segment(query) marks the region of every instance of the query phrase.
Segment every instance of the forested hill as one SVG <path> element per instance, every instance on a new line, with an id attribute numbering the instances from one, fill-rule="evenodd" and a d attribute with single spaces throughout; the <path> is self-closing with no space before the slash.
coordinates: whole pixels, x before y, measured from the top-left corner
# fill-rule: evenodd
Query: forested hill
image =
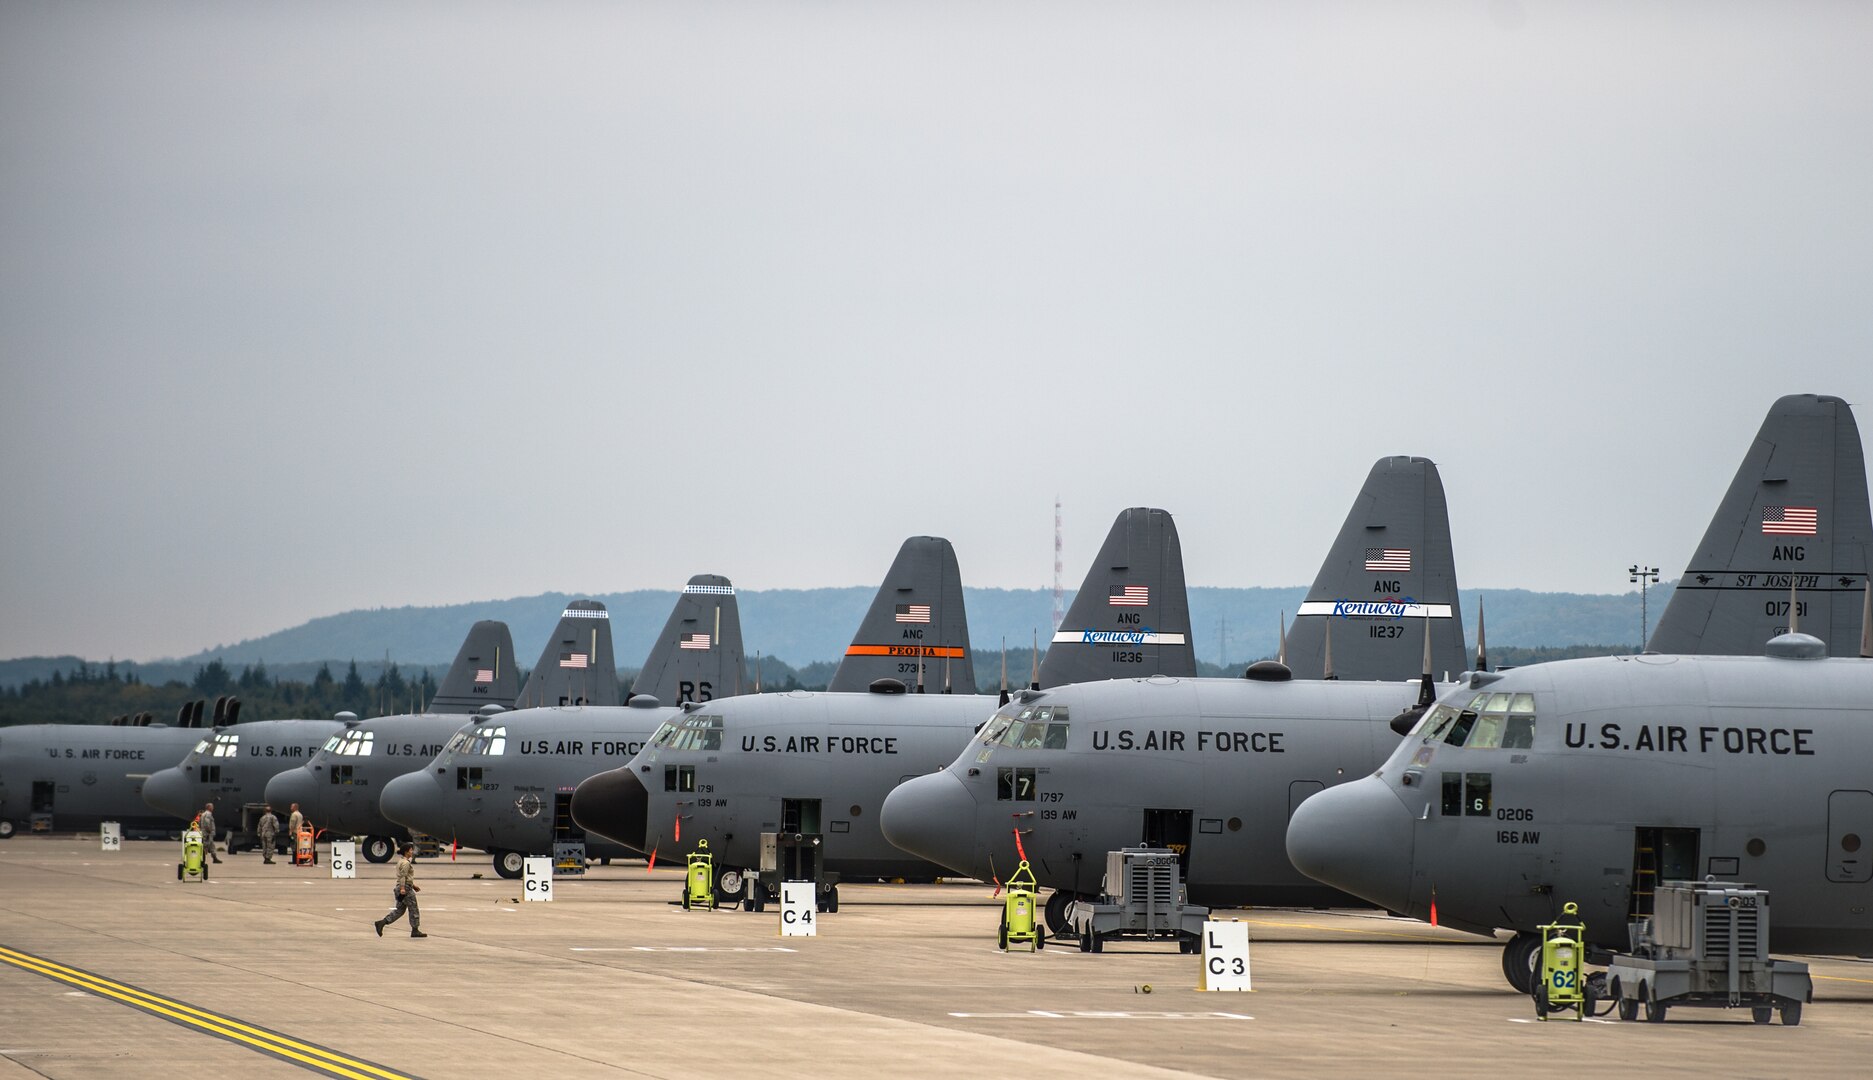
<path id="1" fill-rule="evenodd" d="M 209 648 L 191 656 L 122 666 L 160 671 L 143 678 L 167 679 L 217 658 L 233 668 L 263 662 L 276 670 L 322 661 L 382 664 L 386 659 L 407 667 L 447 667 L 473 621 L 494 618 L 510 625 L 520 666 L 532 667 L 571 594 L 546 595 L 425 608 L 410 607 L 361 610 L 326 616 L 258 638 Z M 1463 592 L 1465 633 L 1474 641 L 1478 597 L 1485 603 L 1490 647 L 1555 647 L 1594 643 L 1635 643 L 1639 640 L 1640 599 L 1637 593 L 1606 595 L 1485 589 Z M 870 587 L 743 591 L 738 597 L 747 649 L 801 667 L 841 656 L 876 590 Z M 1201 659 L 1233 665 L 1275 653 L 1279 620 L 1294 611 L 1306 592 L 1302 586 L 1279 588 L 1191 588 L 1192 636 Z M 973 647 L 986 652 L 1027 646 L 1037 635 L 1045 646 L 1053 601 L 1049 590 L 965 589 Z M 623 670 L 635 670 L 643 661 L 675 602 L 677 592 L 649 590 L 591 596 L 611 610 L 616 659 Z M 75 668 L 79 658 L 67 656 L 0 661 L 0 686 L 15 686 Z M 1649 591 L 1653 624 L 1672 593 L 1669 584 Z M 110 658 L 84 657 L 97 666 Z"/>

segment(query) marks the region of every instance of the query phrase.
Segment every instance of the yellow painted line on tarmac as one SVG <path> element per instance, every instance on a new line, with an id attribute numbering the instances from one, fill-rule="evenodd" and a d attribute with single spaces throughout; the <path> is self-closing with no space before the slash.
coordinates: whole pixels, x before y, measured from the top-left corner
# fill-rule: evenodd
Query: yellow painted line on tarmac
<path id="1" fill-rule="evenodd" d="M 1873 984 L 1873 979 L 1818 975 L 1811 975 L 1811 979 L 1818 980 L 1837 981 L 1864 984 Z"/>
<path id="2" fill-rule="evenodd" d="M 45 958 L 0 946 L 0 962 L 61 982 L 197 1030 L 291 1062 L 309 1070 L 350 1080 L 413 1080 L 412 1074 L 387 1069 L 374 1063 L 196 1007 Z"/>

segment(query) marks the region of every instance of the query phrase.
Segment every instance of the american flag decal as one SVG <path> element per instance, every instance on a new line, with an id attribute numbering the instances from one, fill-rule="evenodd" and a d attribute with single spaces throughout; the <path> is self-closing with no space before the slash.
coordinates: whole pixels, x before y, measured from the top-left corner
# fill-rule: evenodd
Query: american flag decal
<path id="1" fill-rule="evenodd" d="M 1118 585 L 1109 587 L 1108 598 L 1108 606 L 1149 606 L 1149 587 L 1145 585 Z"/>
<path id="2" fill-rule="evenodd" d="M 559 662 L 561 668 L 585 669 L 589 666 L 589 654 L 573 652 L 574 653 L 562 653 Z"/>
<path id="3" fill-rule="evenodd" d="M 482 668 L 477 670 L 474 679 L 475 684 L 491 684 L 494 680 L 494 672 L 490 669 Z"/>
<path id="4" fill-rule="evenodd" d="M 711 638 L 710 634 L 697 632 L 685 635 L 679 639 L 678 647 L 682 649 L 695 650 L 706 650 L 710 648 Z"/>
<path id="5" fill-rule="evenodd" d="M 1364 570 L 1379 572 L 1407 572 L 1411 570 L 1411 550 L 1405 549 L 1375 548 L 1365 548 Z"/>
<path id="6" fill-rule="evenodd" d="M 897 623 L 931 623 L 931 606 L 927 604 L 896 604 L 894 618 Z"/>
<path id="7" fill-rule="evenodd" d="M 1788 535 L 1811 536 L 1817 535 L 1818 513 L 1816 508 L 1779 505 L 1764 505 L 1762 512 L 1761 532 L 1766 535 Z"/>

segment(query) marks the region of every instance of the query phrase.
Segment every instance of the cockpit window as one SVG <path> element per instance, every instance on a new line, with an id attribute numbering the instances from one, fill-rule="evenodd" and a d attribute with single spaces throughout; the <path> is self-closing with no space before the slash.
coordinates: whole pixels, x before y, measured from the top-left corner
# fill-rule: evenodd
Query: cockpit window
<path id="1" fill-rule="evenodd" d="M 1424 729 L 1424 742 L 1442 741 L 1454 746 L 1477 749 L 1527 749 L 1533 746 L 1536 719 L 1534 697 L 1528 693 L 1487 692 L 1474 695 L 1462 711 L 1441 704 L 1428 715 Z"/>
<path id="2" fill-rule="evenodd" d="M 1025 749 L 1066 749 L 1069 729 L 1067 707 L 1062 705 L 1030 705 L 1021 707 L 1012 715 L 1000 714 L 983 730 L 982 741 L 986 744 Z"/>
<path id="3" fill-rule="evenodd" d="M 672 750 L 720 751 L 722 744 L 723 722 L 722 715 L 696 713 L 685 717 L 679 722 L 672 722 L 675 729 L 668 744 Z"/>
<path id="4" fill-rule="evenodd" d="M 374 732 L 368 731 L 348 730 L 334 736 L 333 741 L 327 746 L 335 754 L 341 756 L 370 756 L 374 748 Z"/>
<path id="5" fill-rule="evenodd" d="M 659 726 L 648 741 L 647 746 L 664 746 L 667 741 L 678 729 L 677 725 L 666 721 Z"/>
<path id="6" fill-rule="evenodd" d="M 214 736 L 214 745 L 211 753 L 214 758 L 226 758 L 238 756 L 239 735 L 232 733 L 221 733 Z"/>
<path id="7" fill-rule="evenodd" d="M 335 751 L 341 741 L 341 734 L 334 734 L 325 742 L 322 748 L 322 752 L 330 753 Z"/>
<path id="8" fill-rule="evenodd" d="M 504 725 L 478 727 L 462 733 L 466 736 L 459 752 L 466 755 L 491 756 L 501 756 L 505 754 L 506 734 Z"/>
<path id="9" fill-rule="evenodd" d="M 210 741 L 206 739 L 198 741 L 193 751 L 196 755 L 200 755 L 207 751 L 210 745 Z"/>

